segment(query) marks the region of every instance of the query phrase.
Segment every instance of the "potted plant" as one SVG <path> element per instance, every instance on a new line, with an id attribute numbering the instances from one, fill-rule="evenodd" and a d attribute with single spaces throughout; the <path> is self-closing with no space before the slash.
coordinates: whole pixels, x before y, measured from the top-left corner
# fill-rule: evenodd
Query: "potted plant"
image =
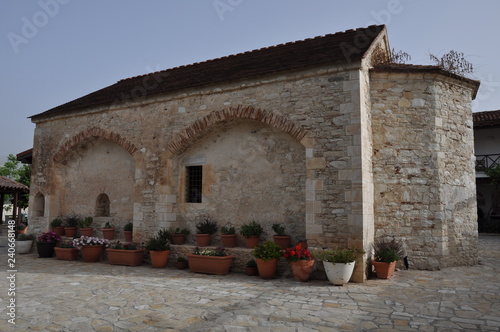
<path id="1" fill-rule="evenodd" d="M 16 253 L 21 254 L 28 254 L 31 250 L 33 242 L 35 238 L 36 237 L 32 234 L 19 234 L 15 242 L 16 248 Z"/>
<path id="2" fill-rule="evenodd" d="M 176 262 L 175 266 L 179 269 L 183 269 L 187 268 L 188 264 L 188 261 L 183 257 L 178 257 L 176 261 Z"/>
<path id="3" fill-rule="evenodd" d="M 247 248 L 255 248 L 258 243 L 259 243 L 260 239 L 261 238 L 259 238 L 263 231 L 263 229 L 261 225 L 255 221 L 250 222 L 252 223 L 242 225 L 240 229 L 240 233 L 245 239 Z"/>
<path id="4" fill-rule="evenodd" d="M 93 222 L 93 218 L 90 216 L 89 216 L 82 219 L 80 219 L 78 223 L 80 230 L 80 235 L 83 236 L 92 236 L 93 234 L 93 229 L 91 226 Z"/>
<path id="5" fill-rule="evenodd" d="M 285 229 L 284 225 L 276 223 L 272 225 L 272 228 L 275 233 L 275 235 L 273 235 L 274 242 L 278 244 L 282 249 L 283 250 L 287 249 L 290 245 L 291 236 L 285 234 Z"/>
<path id="6" fill-rule="evenodd" d="M 82 251 L 82 257 L 85 262 L 97 262 L 101 256 L 104 247 L 109 247 L 109 240 L 103 238 L 95 237 L 82 236 L 79 238 L 75 238 L 72 242 L 74 247 L 75 247 Z"/>
<path id="7" fill-rule="evenodd" d="M 57 242 L 61 240 L 61 237 L 52 231 L 48 232 L 46 232 L 41 234 L 37 239 L 37 251 L 40 258 L 49 258 L 53 256 L 54 252 L 54 248 Z"/>
<path id="8" fill-rule="evenodd" d="M 78 223 L 81 218 L 78 215 L 74 214 L 70 214 L 64 218 L 64 231 L 66 236 L 72 238 L 76 237 Z"/>
<path id="9" fill-rule="evenodd" d="M 109 248 L 106 249 L 109 264 L 116 265 L 137 266 L 142 264 L 143 261 L 144 251 L 143 249 L 138 249 L 136 244 L 132 243 L 123 243 L 119 241 L 110 244 Z"/>
<path id="10" fill-rule="evenodd" d="M 174 229 L 173 227 L 170 231 L 170 232 L 172 239 L 172 243 L 176 245 L 181 245 L 185 243 L 187 235 L 189 235 L 190 231 L 188 230 L 190 229 L 177 227 L 177 228 Z"/>
<path id="11" fill-rule="evenodd" d="M 222 246 L 226 248 L 232 248 L 236 246 L 237 235 L 236 234 L 236 229 L 229 223 L 222 227 L 221 228 L 221 236 Z"/>
<path id="12" fill-rule="evenodd" d="M 17 234 L 26 234 L 28 227 L 25 223 L 19 223 L 21 224 L 17 225 L 16 230 L 17 228 Z"/>
<path id="13" fill-rule="evenodd" d="M 219 247 L 214 250 L 200 248 L 196 247 L 193 254 L 187 254 L 190 271 L 194 272 L 211 274 L 224 275 L 228 274 L 233 260 L 235 256 L 227 255 L 224 248 Z"/>
<path id="14" fill-rule="evenodd" d="M 201 247 L 205 247 L 210 245 L 210 236 L 215 233 L 218 229 L 218 227 L 217 222 L 209 217 L 204 217 L 204 220 L 196 224 L 197 233 L 196 236 L 197 246 Z"/>
<path id="15" fill-rule="evenodd" d="M 341 286 L 349 282 L 354 270 L 356 259 L 364 252 L 361 250 L 339 248 L 331 249 L 317 250 L 313 251 L 313 257 L 318 260 L 323 262 L 324 269 L 328 279 L 333 285 Z"/>
<path id="16" fill-rule="evenodd" d="M 257 265 L 260 277 L 266 279 L 272 278 L 275 276 L 277 269 L 277 261 L 282 255 L 281 251 L 281 247 L 275 243 L 271 241 L 267 241 L 264 243 L 260 243 L 256 245 L 252 253 L 256 260 Z"/>
<path id="17" fill-rule="evenodd" d="M 61 242 L 56 245 L 54 249 L 56 254 L 56 258 L 60 260 L 76 260 L 78 257 L 78 249 L 74 247 L 72 241 L 70 242 Z"/>
<path id="18" fill-rule="evenodd" d="M 108 221 L 108 223 L 107 221 L 102 229 L 102 231 L 103 237 L 108 240 L 110 240 L 114 239 L 116 228 L 112 223 Z"/>
<path id="19" fill-rule="evenodd" d="M 284 251 L 283 256 L 286 260 L 290 262 L 292 270 L 292 273 L 295 279 L 303 282 L 308 281 L 313 271 L 314 261 L 310 252 L 305 248 L 299 244 L 294 247 L 288 248 Z"/>
<path id="20" fill-rule="evenodd" d="M 60 236 L 61 236 L 65 235 L 64 231 L 63 222 L 62 218 L 59 218 L 59 217 L 52 220 L 50 225 L 51 225 L 53 231 Z"/>
<path id="21" fill-rule="evenodd" d="M 395 270 L 396 264 L 400 258 L 403 250 L 401 243 L 393 239 L 391 241 L 379 240 L 375 242 L 373 246 L 374 254 L 374 259 L 372 260 L 372 264 L 375 269 L 376 274 L 377 278 L 382 279 L 387 279 L 391 277 Z"/>
<path id="22" fill-rule="evenodd" d="M 168 244 L 168 240 L 169 236 L 168 231 L 164 230 L 160 230 L 157 235 L 151 238 L 147 241 L 145 245 L 145 249 L 149 252 L 151 260 L 152 267 L 157 268 L 161 268 L 165 267 L 168 261 L 170 250 L 170 245 Z"/>
<path id="23" fill-rule="evenodd" d="M 250 276 L 254 276 L 258 274 L 257 264 L 255 260 L 249 260 L 246 265 L 246 271 L 245 269 L 246 274 Z"/>
<path id="24" fill-rule="evenodd" d="M 133 224 L 132 222 L 128 222 L 124 227 L 124 233 L 125 241 L 128 242 L 132 242 L 133 236 Z"/>

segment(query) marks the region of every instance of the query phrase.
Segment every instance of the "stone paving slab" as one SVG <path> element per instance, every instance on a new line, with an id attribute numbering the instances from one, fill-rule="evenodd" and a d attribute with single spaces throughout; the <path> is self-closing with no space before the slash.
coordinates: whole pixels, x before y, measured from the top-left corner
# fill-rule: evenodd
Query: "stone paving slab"
<path id="1" fill-rule="evenodd" d="M 363 284 L 350 283 L 342 287 L 332 286 L 326 281 L 312 281 L 301 283 L 289 278 L 277 278 L 270 281 L 235 273 L 224 276 L 215 276 L 191 273 L 187 270 L 178 270 L 170 268 L 154 269 L 147 265 L 135 267 L 114 266 L 104 263 L 70 262 L 39 258 L 34 254 L 16 256 L 16 325 L 8 324 L 7 263 L 6 246 L 0 247 L 0 257 L 4 262 L 0 275 L 2 290 L 0 309 L 2 320 L 0 331 L 225 331 L 230 332 L 305 331 L 500 331 L 500 236 L 480 236 L 480 264 L 475 266 L 447 268 L 439 271 L 421 271 L 415 270 L 399 271 L 389 280 L 370 280 Z"/>

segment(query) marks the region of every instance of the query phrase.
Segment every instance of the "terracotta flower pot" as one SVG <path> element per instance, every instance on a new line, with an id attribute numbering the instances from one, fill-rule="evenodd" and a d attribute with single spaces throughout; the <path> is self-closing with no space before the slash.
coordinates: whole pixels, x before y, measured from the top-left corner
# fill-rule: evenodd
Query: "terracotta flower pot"
<path id="1" fill-rule="evenodd" d="M 81 250 L 82 251 L 82 255 L 84 262 L 97 262 L 101 256 L 102 255 L 103 247 L 102 245 L 91 245 L 89 246 L 83 246 Z"/>
<path id="2" fill-rule="evenodd" d="M 291 237 L 292 236 L 286 235 L 283 236 L 273 235 L 274 242 L 280 246 L 281 248 L 281 249 L 285 250 L 285 249 L 290 247 L 290 243 Z"/>
<path id="3" fill-rule="evenodd" d="M 55 233 L 60 236 L 64 236 L 65 235 L 64 228 L 63 226 L 56 226 L 58 227 L 53 227 L 53 229 L 54 233 Z"/>
<path id="4" fill-rule="evenodd" d="M 126 243 L 127 242 L 132 242 L 133 236 L 133 231 L 124 231 L 124 235 Z"/>
<path id="5" fill-rule="evenodd" d="M 382 279 L 386 279 L 390 278 L 393 274 L 395 270 L 396 265 L 396 261 L 389 263 L 376 261 L 372 261 L 372 265 L 374 266 L 377 278 Z"/>
<path id="6" fill-rule="evenodd" d="M 258 271 L 257 267 L 246 267 L 245 271 L 247 275 L 252 276 L 253 276 L 257 275 Z"/>
<path id="7" fill-rule="evenodd" d="M 150 251 L 151 264 L 153 268 L 161 268 L 165 267 L 168 261 L 168 259 L 170 251 L 166 250 L 167 251 Z"/>
<path id="8" fill-rule="evenodd" d="M 210 245 L 210 234 L 196 234 L 196 239 L 198 248 L 199 247 L 206 247 Z"/>
<path id="9" fill-rule="evenodd" d="M 185 243 L 186 239 L 186 238 L 185 234 L 181 233 L 175 233 L 173 234 L 172 235 L 172 240 L 173 244 L 177 245 L 181 245 Z"/>
<path id="10" fill-rule="evenodd" d="M 76 260 L 78 257 L 78 249 L 76 248 L 64 248 L 56 247 L 54 248 L 56 255 L 57 259 L 62 260 Z"/>
<path id="11" fill-rule="evenodd" d="M 77 229 L 79 228 L 75 227 L 64 227 L 64 231 L 66 236 L 69 237 L 73 238 L 76 237 Z"/>
<path id="12" fill-rule="evenodd" d="M 245 238 L 246 247 L 249 248 L 255 248 L 259 242 L 260 240 L 260 238 L 256 236 L 250 236 L 252 237 Z"/>
<path id="13" fill-rule="evenodd" d="M 300 261 L 291 262 L 291 266 L 293 275 L 296 280 L 303 282 L 308 281 L 313 271 L 314 262 L 316 261 L 312 260 L 298 260 Z"/>
<path id="14" fill-rule="evenodd" d="M 83 236 L 87 236 L 91 237 L 93 234 L 93 228 L 89 227 L 91 228 L 80 228 L 80 235 Z"/>
<path id="15" fill-rule="evenodd" d="M 176 266 L 177 269 L 186 269 L 188 265 L 187 262 L 183 261 L 184 262 L 176 262 L 175 266 Z"/>
<path id="16" fill-rule="evenodd" d="M 115 235 L 115 228 L 103 228 L 102 231 L 103 237 L 108 240 L 113 240 Z"/>
<path id="17" fill-rule="evenodd" d="M 258 271 L 261 278 L 265 279 L 269 279 L 273 278 L 276 274 L 277 268 L 277 259 L 272 259 L 268 261 L 265 261 L 261 259 L 257 258 L 254 260 L 256 260 Z"/>
<path id="18" fill-rule="evenodd" d="M 221 235 L 222 246 L 225 248 L 232 248 L 236 246 L 237 236 L 236 234 L 231 234 L 227 235 Z"/>
<path id="19" fill-rule="evenodd" d="M 51 258 L 54 254 L 54 248 L 56 243 L 54 242 L 37 242 L 37 251 L 40 258 Z"/>
<path id="20" fill-rule="evenodd" d="M 136 266 L 141 265 L 143 261 L 144 250 L 133 250 L 111 249 L 106 249 L 108 257 L 108 263 L 113 265 L 117 265 Z"/>
<path id="21" fill-rule="evenodd" d="M 201 255 L 187 254 L 189 266 L 191 272 L 195 272 L 211 274 L 224 275 L 228 274 L 233 260 L 234 256 L 207 256 Z"/>

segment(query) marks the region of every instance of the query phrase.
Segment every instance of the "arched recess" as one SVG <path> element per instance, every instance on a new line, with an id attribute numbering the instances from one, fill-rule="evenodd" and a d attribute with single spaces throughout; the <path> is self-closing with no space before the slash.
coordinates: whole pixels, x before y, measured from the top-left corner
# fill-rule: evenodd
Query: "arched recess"
<path id="1" fill-rule="evenodd" d="M 238 119 L 243 120 L 245 119 L 258 121 L 280 130 L 288 134 L 300 142 L 305 138 L 308 133 L 305 129 L 297 125 L 282 115 L 250 106 L 237 106 L 213 112 L 194 122 L 172 138 L 169 149 L 173 154 L 180 154 L 184 151 L 198 139 L 207 133 L 218 124 L 231 120 Z"/>
<path id="2" fill-rule="evenodd" d="M 57 163 L 65 163 L 65 156 L 78 144 L 87 140 L 91 138 L 100 138 L 108 140 L 117 144 L 127 151 L 133 156 L 138 149 L 135 145 L 120 135 L 111 131 L 96 127 L 92 127 L 85 130 L 67 140 L 64 144 L 62 144 L 57 153 L 54 155 L 53 160 Z"/>
<path id="3" fill-rule="evenodd" d="M 45 197 L 43 193 L 39 192 L 34 196 L 33 206 L 31 207 L 32 211 L 32 216 L 35 217 L 43 217 L 45 213 Z"/>
<path id="4" fill-rule="evenodd" d="M 104 193 L 100 193 L 102 194 L 99 194 L 96 200 L 95 208 L 95 212 L 94 213 L 95 217 L 110 217 L 110 200 L 108 195 Z"/>

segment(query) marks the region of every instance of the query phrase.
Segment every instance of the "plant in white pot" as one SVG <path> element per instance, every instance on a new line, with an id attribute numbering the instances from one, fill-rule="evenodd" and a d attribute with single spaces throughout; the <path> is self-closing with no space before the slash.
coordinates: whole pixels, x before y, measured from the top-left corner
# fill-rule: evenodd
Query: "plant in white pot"
<path id="1" fill-rule="evenodd" d="M 328 280 L 334 285 L 341 286 L 349 282 L 355 267 L 355 262 L 360 255 L 364 253 L 362 250 L 339 248 L 335 249 L 325 249 L 313 251 L 313 257 L 318 260 L 322 261 Z"/>
<path id="2" fill-rule="evenodd" d="M 21 254 L 28 254 L 31 250 L 33 242 L 35 238 L 36 237 L 32 234 L 19 234 L 15 242 L 16 248 L 16 253 Z"/>

